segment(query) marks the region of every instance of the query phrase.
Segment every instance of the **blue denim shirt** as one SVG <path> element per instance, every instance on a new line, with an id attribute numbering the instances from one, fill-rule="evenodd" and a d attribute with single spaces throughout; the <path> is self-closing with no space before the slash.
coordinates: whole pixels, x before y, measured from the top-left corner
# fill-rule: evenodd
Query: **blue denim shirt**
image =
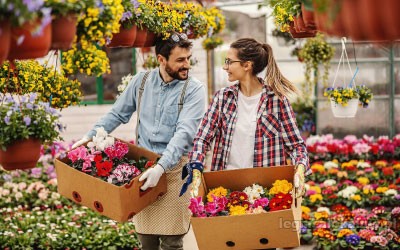
<path id="1" fill-rule="evenodd" d="M 187 155 L 192 149 L 192 143 L 201 119 L 205 111 L 205 89 L 202 83 L 195 78 L 191 77 L 187 87 L 182 110 L 178 118 L 178 105 L 180 98 L 182 89 L 185 81 L 173 80 L 167 84 L 162 79 L 158 68 L 151 71 L 147 79 L 140 106 L 140 120 L 138 145 L 148 149 L 161 155 L 159 162 L 166 170 L 170 169 L 176 164 L 183 155 Z M 145 72 L 142 72 L 135 75 L 124 91 L 114 104 L 111 110 L 96 123 L 92 129 L 85 135 L 90 138 L 96 134 L 95 128 L 102 127 L 109 133 L 116 129 L 121 123 L 125 124 L 128 123 L 133 113 L 137 110 L 138 104 L 138 95 L 141 82 Z"/>

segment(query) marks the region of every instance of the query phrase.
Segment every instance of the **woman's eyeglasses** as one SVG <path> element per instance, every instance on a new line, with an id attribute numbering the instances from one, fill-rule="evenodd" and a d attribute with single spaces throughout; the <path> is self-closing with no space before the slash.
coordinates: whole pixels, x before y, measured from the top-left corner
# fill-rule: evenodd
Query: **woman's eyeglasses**
<path id="1" fill-rule="evenodd" d="M 239 62 L 243 62 L 239 60 L 232 60 L 228 58 L 225 58 L 224 64 L 228 66 L 232 64 L 232 63 Z"/>
<path id="2" fill-rule="evenodd" d="M 176 43 L 177 43 L 181 40 L 188 40 L 188 36 L 184 33 L 175 33 L 171 35 L 171 39 Z"/>

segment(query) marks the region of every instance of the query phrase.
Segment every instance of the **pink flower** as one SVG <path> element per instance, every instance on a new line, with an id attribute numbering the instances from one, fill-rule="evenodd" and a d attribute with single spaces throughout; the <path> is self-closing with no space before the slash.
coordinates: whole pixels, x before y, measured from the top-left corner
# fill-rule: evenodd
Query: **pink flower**
<path id="1" fill-rule="evenodd" d="M 370 241 L 372 242 L 370 243 L 377 243 L 381 246 L 386 246 L 388 242 L 383 236 L 372 236 Z"/>
<path id="2" fill-rule="evenodd" d="M 366 218 L 365 217 L 360 215 L 356 215 L 354 218 L 354 224 L 362 226 L 366 226 L 368 222 Z"/>
<path id="3" fill-rule="evenodd" d="M 87 154 L 87 148 L 84 146 L 80 146 L 70 151 L 67 155 L 70 160 L 74 163 L 79 160 L 85 158 Z"/>
<path id="4" fill-rule="evenodd" d="M 269 202 L 268 198 L 258 198 L 260 199 L 256 199 L 253 204 L 252 207 L 255 208 L 259 207 L 259 206 L 263 208 L 267 206 L 268 206 Z"/>
<path id="5" fill-rule="evenodd" d="M 204 205 L 202 201 L 202 197 L 198 197 L 194 198 L 191 198 L 190 200 L 190 204 L 188 208 L 191 210 L 192 214 L 196 217 L 206 217 L 206 215 L 204 209 Z"/>
<path id="6" fill-rule="evenodd" d="M 349 144 L 354 144 L 358 142 L 356 141 L 358 141 L 356 136 L 354 135 L 348 135 L 343 138 L 344 142 L 348 143 Z"/>
<path id="7" fill-rule="evenodd" d="M 364 153 L 368 153 L 371 148 L 368 144 L 363 142 L 360 142 L 353 145 L 353 149 L 354 153 L 358 154 L 359 155 L 363 154 Z"/>
<path id="8" fill-rule="evenodd" d="M 125 156 L 128 152 L 129 148 L 127 144 L 117 140 L 113 146 L 107 147 L 104 151 L 106 154 L 110 159 L 111 160 L 115 158 L 120 159 Z"/>

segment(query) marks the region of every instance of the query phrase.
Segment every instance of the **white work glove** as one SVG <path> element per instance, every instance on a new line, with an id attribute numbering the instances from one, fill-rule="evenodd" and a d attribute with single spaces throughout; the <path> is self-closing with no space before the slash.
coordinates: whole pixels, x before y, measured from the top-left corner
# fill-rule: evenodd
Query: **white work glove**
<path id="1" fill-rule="evenodd" d="M 199 170 L 195 169 L 193 171 L 193 179 L 191 185 L 192 183 L 190 190 L 191 197 L 194 198 L 198 196 L 198 191 L 201 181 L 201 172 Z"/>
<path id="2" fill-rule="evenodd" d="M 139 179 L 139 181 L 143 181 L 143 180 L 147 179 L 146 181 L 140 189 L 143 191 L 144 191 L 150 187 L 152 187 L 156 186 L 160 178 L 165 171 L 163 167 L 161 165 L 157 164 L 153 167 L 146 170 Z"/>
<path id="3" fill-rule="evenodd" d="M 76 142 L 72 145 L 71 149 L 73 149 L 82 145 L 90 140 L 90 138 L 86 136 L 83 137 L 83 138 Z"/>
<path id="4" fill-rule="evenodd" d="M 296 169 L 296 171 L 294 177 L 294 185 L 297 190 L 296 194 L 296 198 L 298 198 L 304 195 L 305 191 L 305 178 L 304 174 L 305 170 L 305 166 L 303 164 L 299 164 Z"/>

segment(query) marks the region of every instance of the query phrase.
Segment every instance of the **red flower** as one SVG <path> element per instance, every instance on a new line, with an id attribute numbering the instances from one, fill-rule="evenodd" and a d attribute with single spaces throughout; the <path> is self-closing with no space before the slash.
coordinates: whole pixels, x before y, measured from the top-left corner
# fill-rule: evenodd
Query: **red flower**
<path id="1" fill-rule="evenodd" d="M 101 154 L 96 154 L 94 158 L 94 160 L 97 164 L 97 162 L 101 162 L 103 159 Z"/>
<path id="2" fill-rule="evenodd" d="M 384 167 L 382 170 L 382 172 L 384 176 L 390 176 L 394 175 L 394 172 L 392 167 Z"/>
<path id="3" fill-rule="evenodd" d="M 146 169 L 147 169 L 154 165 L 154 161 L 147 161 L 144 167 Z"/>
<path id="4" fill-rule="evenodd" d="M 102 176 L 105 177 L 109 176 L 112 169 L 112 162 L 110 161 L 106 161 L 102 162 L 96 162 L 97 174 L 98 176 Z"/>
<path id="5" fill-rule="evenodd" d="M 271 199 L 269 204 L 270 210 L 271 211 L 275 211 L 279 210 L 288 209 L 291 207 L 293 200 L 292 195 L 290 194 L 286 194 L 281 193 L 277 194 Z"/>

